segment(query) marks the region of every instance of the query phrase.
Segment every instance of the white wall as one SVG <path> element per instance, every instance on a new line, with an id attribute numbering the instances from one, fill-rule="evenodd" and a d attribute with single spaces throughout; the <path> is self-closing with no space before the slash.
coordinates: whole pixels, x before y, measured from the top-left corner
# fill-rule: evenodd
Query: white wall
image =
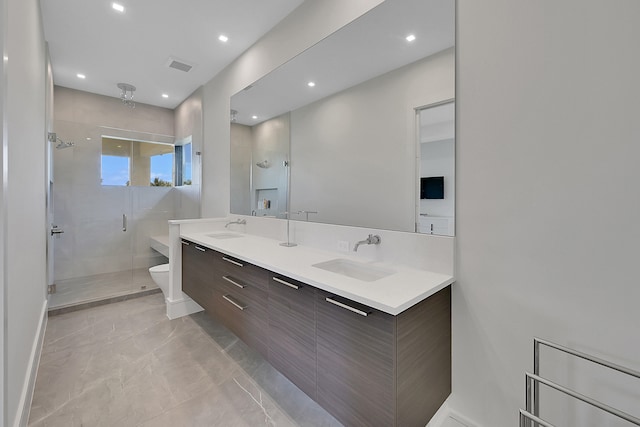
<path id="1" fill-rule="evenodd" d="M 339 0 L 325 0 L 321 2 L 311 1 L 305 2 L 230 65 L 217 75 L 204 86 L 204 129 L 203 170 L 202 213 L 203 217 L 225 216 L 229 213 L 230 199 L 230 176 L 229 147 L 230 133 L 229 126 L 230 96 L 257 80 L 291 58 L 335 31 L 381 2 L 381 0 L 357 0 L 346 2 Z"/>
<path id="2" fill-rule="evenodd" d="M 38 0 L 8 0 L 7 20 L 2 23 L 7 32 L 7 74 L 5 123 L 7 134 L 4 170 L 6 179 L 4 183 L 6 210 L 2 225 L 5 231 L 6 264 L 4 270 L 6 304 L 4 313 L 6 324 L 5 349 L 6 425 L 15 425 L 22 416 L 23 405 L 30 400 L 28 387 L 34 360 L 34 350 L 46 305 L 46 215 L 45 202 L 46 92 L 46 52 Z"/>
<path id="3" fill-rule="evenodd" d="M 232 123 L 230 129 L 230 194 L 231 198 L 230 203 L 230 212 L 234 213 L 247 215 L 251 213 L 251 185 L 252 153 L 252 127 L 236 123 Z"/>
<path id="4" fill-rule="evenodd" d="M 638 195 L 640 144 L 640 100 L 638 41 L 640 37 L 640 2 L 633 0 L 543 0 L 531 2 L 498 0 L 480 1 L 458 1 L 457 172 L 457 282 L 453 288 L 453 407 L 485 427 L 516 426 L 518 408 L 524 406 L 524 372 L 532 369 L 532 336 L 539 336 L 604 357 L 640 371 L 638 256 L 640 252 L 640 199 Z M 639 416 L 640 388 L 637 381 L 633 387 L 614 377 L 593 381 L 576 366 L 563 364 L 559 376 Z M 589 420 L 569 407 L 564 408 L 565 415 L 550 419 L 561 426 L 612 425 L 595 416 Z"/>
<path id="5" fill-rule="evenodd" d="M 7 1 L 0 0 L 0 52 L 3 58 L 0 64 L 0 364 L 1 368 L 0 373 L 0 409 L 0 424 L 7 425 L 6 412 L 6 375 L 6 362 L 5 357 L 7 344 L 5 331 L 6 325 L 5 313 L 7 312 L 7 304 L 6 295 L 8 284 L 6 267 L 7 263 L 7 208 L 6 179 L 5 175 L 7 167 L 5 160 L 5 153 L 7 149 L 8 141 L 6 123 L 6 100 L 7 80 L 5 55 L 8 55 L 6 47 L 7 11 Z"/>
<path id="6" fill-rule="evenodd" d="M 319 211 L 311 218 L 315 221 L 337 224 L 370 227 L 402 231 L 415 231 L 416 160 L 415 108 L 454 97 L 454 49 L 448 49 L 291 112 L 291 210 Z"/>
<path id="7" fill-rule="evenodd" d="M 192 184 L 188 186 L 184 186 L 176 187 L 177 208 L 176 213 L 176 219 L 200 218 L 201 165 L 201 156 L 196 153 L 202 152 L 203 142 L 203 89 L 200 87 L 177 107 L 174 111 L 175 122 L 174 126 L 176 140 L 181 141 L 191 136 L 192 148 Z"/>

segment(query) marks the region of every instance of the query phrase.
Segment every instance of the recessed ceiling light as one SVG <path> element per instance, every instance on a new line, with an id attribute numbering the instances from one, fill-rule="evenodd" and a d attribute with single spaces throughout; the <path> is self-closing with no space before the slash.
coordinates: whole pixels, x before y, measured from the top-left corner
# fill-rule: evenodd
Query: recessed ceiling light
<path id="1" fill-rule="evenodd" d="M 310 87 L 314 87 L 316 85 L 315 82 L 311 81 L 306 84 Z"/>
<path id="2" fill-rule="evenodd" d="M 77 77 L 81 79 L 85 79 L 87 77 L 83 74 L 79 73 L 78 72 Z"/>
<path id="3" fill-rule="evenodd" d="M 253 120 L 254 118 L 254 120 L 258 118 L 258 116 L 257 115 L 253 115 L 252 118 Z"/>
<path id="4" fill-rule="evenodd" d="M 162 94 L 163 99 L 164 98 L 168 98 L 170 96 L 167 94 Z"/>
<path id="5" fill-rule="evenodd" d="M 220 40 L 222 42 L 226 42 L 228 41 L 228 37 L 225 35 L 221 35 L 223 34 L 219 35 L 218 40 Z"/>
<path id="6" fill-rule="evenodd" d="M 416 36 L 412 34 L 411 34 L 406 37 L 406 39 L 409 43 L 410 42 L 414 41 L 416 38 Z"/>
<path id="7" fill-rule="evenodd" d="M 91 140 L 91 137 L 86 137 L 86 140 L 89 141 Z"/>
<path id="8" fill-rule="evenodd" d="M 113 4 L 112 2 L 112 8 L 117 11 L 121 13 L 124 13 L 125 9 L 123 5 L 114 2 Z"/>
<path id="9" fill-rule="evenodd" d="M 4 55 L 3 58 L 4 61 L 8 61 L 9 57 L 8 59 L 8 56 Z"/>

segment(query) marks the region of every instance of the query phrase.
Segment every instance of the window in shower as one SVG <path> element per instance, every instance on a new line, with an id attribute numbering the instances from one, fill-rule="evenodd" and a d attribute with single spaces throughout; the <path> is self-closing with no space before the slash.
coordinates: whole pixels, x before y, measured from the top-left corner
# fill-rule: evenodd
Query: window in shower
<path id="1" fill-rule="evenodd" d="M 140 153 L 138 157 L 139 161 L 143 162 L 145 166 L 148 158 L 149 166 L 148 185 L 159 187 L 172 187 L 174 184 L 174 174 L 173 170 L 174 162 L 174 145 L 166 144 L 143 142 L 138 142 Z M 144 178 L 147 178 L 146 173 Z M 141 183 L 140 185 L 145 185 Z M 135 169 L 135 160 L 134 167 Z"/>
<path id="2" fill-rule="evenodd" d="M 183 148 L 182 157 L 183 169 L 182 171 L 183 185 L 192 185 L 192 143 L 187 143 L 182 146 Z"/>
<path id="3" fill-rule="evenodd" d="M 120 140 L 116 139 L 103 138 L 102 145 L 101 170 L 101 184 L 107 186 L 129 186 L 131 181 L 131 141 Z"/>
<path id="4" fill-rule="evenodd" d="M 174 146 L 170 144 L 145 141 L 126 140 L 107 137 L 102 137 L 101 171 L 101 185 L 156 187 L 170 187 L 174 185 Z"/>
<path id="5" fill-rule="evenodd" d="M 175 174 L 176 178 L 175 183 L 176 186 L 188 185 L 192 185 L 192 143 L 190 142 L 175 146 Z"/>

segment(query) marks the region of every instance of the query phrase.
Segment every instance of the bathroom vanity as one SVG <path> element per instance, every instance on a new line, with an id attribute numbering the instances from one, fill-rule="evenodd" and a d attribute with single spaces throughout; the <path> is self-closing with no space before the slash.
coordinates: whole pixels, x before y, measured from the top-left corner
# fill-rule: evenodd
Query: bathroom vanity
<path id="1" fill-rule="evenodd" d="M 350 259 L 335 260 L 335 253 L 307 247 L 283 248 L 275 240 L 249 235 L 187 233 L 182 235 L 182 290 L 247 344 L 259 352 L 277 369 L 346 426 L 425 426 L 451 392 L 451 276 L 396 266 L 376 266 Z M 358 276 L 358 268 L 374 270 L 373 276 Z M 336 266 L 336 261 L 346 269 L 333 271 L 324 269 L 325 265 Z"/>

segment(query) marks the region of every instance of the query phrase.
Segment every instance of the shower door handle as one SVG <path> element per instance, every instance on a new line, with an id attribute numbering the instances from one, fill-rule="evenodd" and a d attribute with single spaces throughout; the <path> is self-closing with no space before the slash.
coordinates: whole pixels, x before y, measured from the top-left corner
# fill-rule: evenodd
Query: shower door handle
<path id="1" fill-rule="evenodd" d="M 51 231 L 51 236 L 58 234 L 60 234 L 64 233 L 64 230 L 59 228 L 57 225 L 52 225 Z"/>
<path id="2" fill-rule="evenodd" d="M 123 214 L 122 217 L 122 231 L 125 232 L 127 231 L 127 218 L 126 214 Z"/>

